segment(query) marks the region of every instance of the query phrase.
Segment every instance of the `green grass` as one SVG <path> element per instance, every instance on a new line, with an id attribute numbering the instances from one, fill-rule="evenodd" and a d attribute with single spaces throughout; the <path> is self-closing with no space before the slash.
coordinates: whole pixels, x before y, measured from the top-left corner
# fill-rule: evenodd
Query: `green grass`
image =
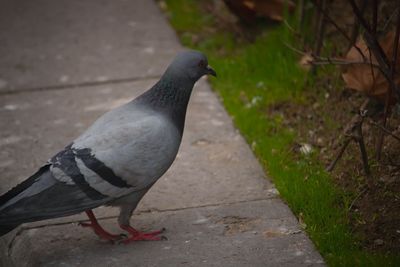
<path id="1" fill-rule="evenodd" d="M 233 35 L 228 32 L 218 32 L 213 26 L 215 22 L 212 16 L 203 12 L 200 6 L 201 1 L 187 0 L 167 0 L 167 13 L 173 26 L 180 36 L 183 44 L 194 49 L 200 50 L 207 54 L 211 64 L 218 74 L 218 79 L 210 79 L 214 90 L 220 95 L 227 110 L 232 117 L 236 126 L 247 140 L 257 157 L 296 216 L 301 217 L 305 224 L 307 233 L 330 266 L 400 266 L 400 258 L 396 256 L 371 254 L 359 248 L 357 238 L 352 235 L 348 226 L 348 207 L 351 199 L 335 187 L 330 177 L 317 162 L 315 155 L 303 156 L 294 156 L 291 147 L 296 137 L 296 132 L 284 127 L 281 116 L 268 116 L 267 111 L 272 105 L 286 101 L 297 103 L 305 103 L 303 94 L 306 89 L 306 73 L 297 67 L 297 58 L 283 43 L 293 44 L 294 40 L 287 27 L 279 26 L 267 29 L 252 44 L 243 42 L 236 44 Z"/>

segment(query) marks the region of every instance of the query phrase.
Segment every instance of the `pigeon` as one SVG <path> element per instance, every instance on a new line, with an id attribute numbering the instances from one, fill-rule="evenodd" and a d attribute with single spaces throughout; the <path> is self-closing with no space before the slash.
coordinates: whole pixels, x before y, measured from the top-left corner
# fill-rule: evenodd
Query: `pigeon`
<path id="1" fill-rule="evenodd" d="M 204 75 L 216 76 L 216 72 L 209 66 L 205 55 L 197 51 L 185 51 L 178 54 L 155 85 L 139 96 L 126 104 L 107 112 L 95 121 L 87 130 L 49 160 L 33 175 L 0 197 L 0 237 L 23 223 L 67 216 L 83 212 L 87 214 L 90 222 L 81 222 L 82 227 L 91 227 L 100 238 L 114 242 L 118 240 L 127 243 L 140 240 L 161 240 L 163 230 L 146 233 L 138 231 L 130 225 L 130 217 L 141 199 L 157 180 L 166 172 L 173 162 L 177 154 L 183 134 L 187 107 L 194 84 Z M 119 227 L 129 234 L 124 236 L 108 233 L 99 223 L 91 210 L 102 205 L 121 207 L 118 219 Z"/>

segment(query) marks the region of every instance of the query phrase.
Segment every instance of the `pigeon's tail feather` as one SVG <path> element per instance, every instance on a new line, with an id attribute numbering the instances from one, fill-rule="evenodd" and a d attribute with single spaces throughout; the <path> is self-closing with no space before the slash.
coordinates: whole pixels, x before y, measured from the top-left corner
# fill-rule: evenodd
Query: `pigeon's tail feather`
<path id="1" fill-rule="evenodd" d="M 32 185 L 36 180 L 38 178 L 44 173 L 48 171 L 49 167 L 49 165 L 44 165 L 46 166 L 41 167 L 38 171 L 26 180 L 16 186 L 4 194 L 0 196 L 0 208 L 13 198 L 17 196 Z"/>
<path id="2" fill-rule="evenodd" d="M 87 193 L 75 184 L 66 184 L 55 179 L 49 169 L 49 165 L 43 167 L 36 173 L 25 181 L 18 185 L 2 196 L 0 196 L 0 233 L 9 231 L 9 229 L 23 223 L 36 221 L 71 215 L 106 204 L 110 199 L 104 196 L 96 199 L 90 198 Z"/>
<path id="3" fill-rule="evenodd" d="M 11 231 L 17 227 L 19 226 L 17 225 L 0 225 L 0 237 L 6 234 Z"/>

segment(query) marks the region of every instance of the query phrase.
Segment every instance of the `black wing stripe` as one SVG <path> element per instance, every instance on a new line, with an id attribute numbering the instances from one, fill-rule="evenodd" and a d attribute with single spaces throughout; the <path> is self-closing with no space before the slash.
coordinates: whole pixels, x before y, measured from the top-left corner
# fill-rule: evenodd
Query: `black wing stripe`
<path id="1" fill-rule="evenodd" d="M 112 169 L 108 167 L 102 162 L 96 158 L 94 156 L 89 148 L 81 149 L 72 148 L 77 158 L 79 158 L 83 162 L 85 166 L 94 172 L 98 175 L 104 180 L 116 187 L 123 188 L 131 188 L 132 186 L 128 184 L 120 177 L 116 175 Z"/>
<path id="2" fill-rule="evenodd" d="M 94 200 L 98 200 L 103 199 L 108 197 L 102 194 L 90 186 L 85 179 L 77 165 L 73 151 L 71 148 L 72 144 L 71 144 L 52 158 L 50 161 L 54 166 L 60 169 L 73 180 L 73 181 L 90 199 Z"/>

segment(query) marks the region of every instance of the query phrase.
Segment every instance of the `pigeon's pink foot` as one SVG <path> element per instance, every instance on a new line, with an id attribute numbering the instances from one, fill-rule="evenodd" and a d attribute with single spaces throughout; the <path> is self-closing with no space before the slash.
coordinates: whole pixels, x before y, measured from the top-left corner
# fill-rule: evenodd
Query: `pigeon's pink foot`
<path id="1" fill-rule="evenodd" d="M 155 241 L 166 240 L 166 237 L 162 236 L 158 236 L 166 230 L 164 228 L 160 230 L 151 232 L 146 232 L 148 233 L 141 232 L 128 225 L 120 225 L 121 228 L 129 233 L 131 235 L 128 238 L 121 240 L 121 242 L 127 244 L 133 241 Z"/>
<path id="2" fill-rule="evenodd" d="M 91 210 L 87 211 L 86 212 L 86 213 L 90 220 L 90 223 L 81 222 L 80 225 L 80 226 L 84 227 L 88 227 L 92 228 L 96 235 L 98 236 L 102 239 L 110 241 L 114 243 L 114 242 L 122 239 L 123 237 L 122 235 L 118 235 L 112 234 L 108 232 L 103 228 L 101 226 L 98 222 L 96 218 Z"/>

